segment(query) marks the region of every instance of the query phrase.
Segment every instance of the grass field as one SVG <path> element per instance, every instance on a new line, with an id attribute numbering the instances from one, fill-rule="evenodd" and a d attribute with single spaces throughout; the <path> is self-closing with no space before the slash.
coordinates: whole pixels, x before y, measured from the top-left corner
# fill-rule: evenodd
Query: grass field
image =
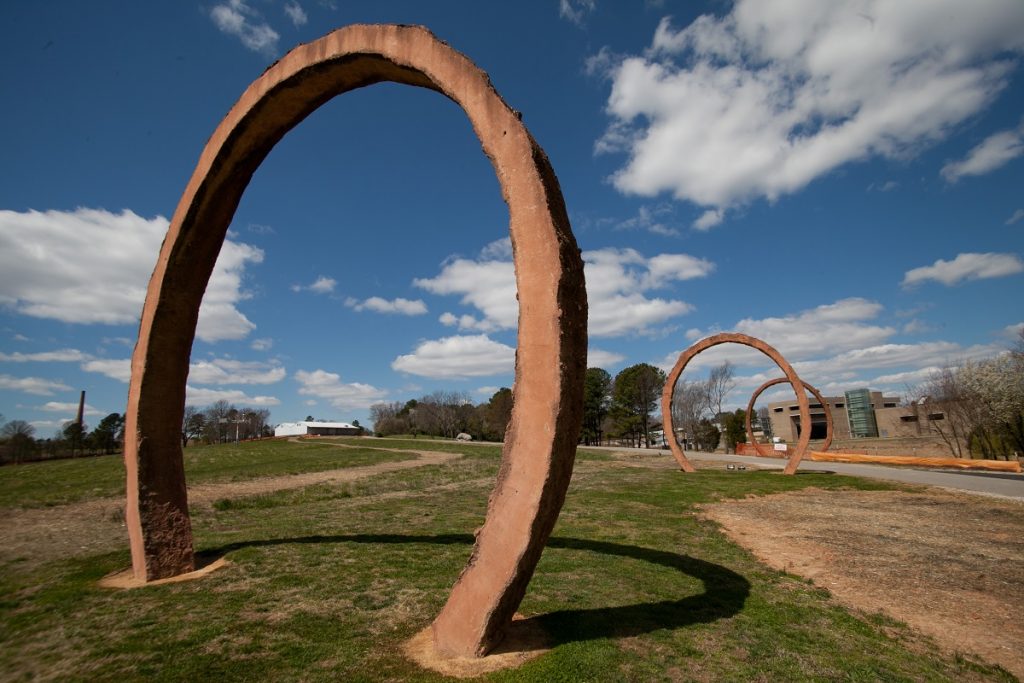
<path id="1" fill-rule="evenodd" d="M 242 477 L 341 467 L 408 456 L 371 447 L 447 450 L 466 454 L 460 460 L 334 485 L 326 484 L 197 506 L 192 512 L 197 549 L 207 557 L 226 556 L 232 564 L 199 581 L 122 591 L 99 588 L 98 579 L 129 564 L 126 546 L 33 564 L 0 554 L 0 677 L 4 680 L 119 681 L 278 680 L 442 680 L 442 676 L 419 668 L 399 655 L 401 644 L 435 617 L 472 549 L 472 533 L 482 522 L 500 455 L 498 447 L 415 441 L 351 440 L 360 450 L 277 442 L 189 449 L 187 470 L 190 481 L 229 481 Z M 968 658 L 941 652 L 931 641 L 880 615 L 854 613 L 836 604 L 828 593 L 796 577 L 768 569 L 700 516 L 697 506 L 704 502 L 810 487 L 887 488 L 881 484 L 821 473 L 788 477 L 766 472 L 703 471 L 685 476 L 654 455 L 624 463 L 605 454 L 581 453 L 562 515 L 519 611 L 547 631 L 553 650 L 517 669 L 488 675 L 488 681 L 809 680 L 906 681 L 1013 680 L 1005 671 Z M 0 503 L 6 511 L 118 494 L 119 460 L 83 461 L 44 463 L 0 469 Z"/>
<path id="2" fill-rule="evenodd" d="M 280 440 L 266 440 L 236 444 L 190 447 L 183 450 L 188 484 L 220 482 L 327 470 L 409 458 L 405 455 L 373 449 L 362 450 L 340 449 L 327 443 L 292 443 Z M 0 507 L 50 506 L 103 497 L 124 495 L 125 478 L 122 455 L 114 455 L 32 463 L 21 466 L 0 467 Z"/>

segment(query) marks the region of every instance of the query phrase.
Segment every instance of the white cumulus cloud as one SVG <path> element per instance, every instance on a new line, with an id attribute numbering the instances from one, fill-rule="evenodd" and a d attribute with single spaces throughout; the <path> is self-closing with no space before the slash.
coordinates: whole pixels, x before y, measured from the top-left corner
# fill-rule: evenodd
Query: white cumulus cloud
<path id="1" fill-rule="evenodd" d="M 206 388 L 198 388 L 187 385 L 185 404 L 191 406 L 205 406 L 223 400 L 241 406 L 251 406 L 266 407 L 280 405 L 280 400 L 275 397 L 263 395 L 251 396 L 240 390 L 218 390 Z"/>
<path id="2" fill-rule="evenodd" d="M 311 372 L 300 370 L 294 373 L 294 377 L 300 385 L 299 394 L 313 396 L 326 400 L 333 406 L 341 410 L 361 410 L 381 401 L 387 396 L 387 391 L 367 384 L 359 383 L 344 383 L 338 374 L 318 369 Z"/>
<path id="3" fill-rule="evenodd" d="M 286 3 L 284 7 L 285 13 L 292 22 L 294 26 L 298 27 L 308 23 L 308 18 L 305 12 L 299 3 L 295 1 Z"/>
<path id="4" fill-rule="evenodd" d="M 849 298 L 791 315 L 758 319 L 744 319 L 737 323 L 736 330 L 766 341 L 777 349 L 789 359 L 803 358 L 813 354 L 839 352 L 880 343 L 895 334 L 897 330 L 889 326 L 880 326 L 867 322 L 877 317 L 883 308 L 881 304 L 861 298 Z"/>
<path id="5" fill-rule="evenodd" d="M 334 291 L 337 283 L 335 279 L 326 276 L 320 275 L 314 282 L 308 285 L 300 285 L 296 284 L 291 286 L 292 292 L 310 291 L 319 294 L 329 294 Z"/>
<path id="6" fill-rule="evenodd" d="M 596 8 L 596 0 L 559 0 L 559 12 L 560 16 L 578 26 L 582 26 L 585 16 Z"/>
<path id="7" fill-rule="evenodd" d="M 915 268 L 906 272 L 902 284 L 905 288 L 929 280 L 934 280 L 949 286 L 955 285 L 963 281 L 993 278 L 1012 275 L 1024 271 L 1024 263 L 1018 255 L 1010 253 L 960 253 L 951 261 L 939 259 L 933 265 Z"/>
<path id="8" fill-rule="evenodd" d="M 16 353 L 6 353 L 0 352 L 0 361 L 9 362 L 80 362 L 89 359 L 89 355 L 75 349 L 62 349 L 53 351 L 29 353 L 14 352 Z"/>
<path id="9" fill-rule="evenodd" d="M 952 127 L 983 110 L 1007 85 L 1017 57 L 1024 51 L 1024 4 L 1017 0 L 839 0 L 737 0 L 725 16 L 703 15 L 684 28 L 675 28 L 668 18 L 662 20 L 645 55 L 621 58 L 609 72 L 613 84 L 606 108 L 612 120 L 596 150 L 627 152 L 629 161 L 612 178 L 615 187 L 624 193 L 653 196 L 664 191 L 706 207 L 723 208 L 762 196 L 770 200 L 795 191 L 844 164 L 873 157 L 904 157 L 947 135 Z"/>
<path id="10" fill-rule="evenodd" d="M 596 367 L 606 369 L 619 365 L 626 358 L 622 354 L 594 348 L 589 348 L 587 358 L 587 367 Z"/>
<path id="11" fill-rule="evenodd" d="M 129 382 L 131 373 L 131 360 L 127 359 L 99 359 L 91 360 L 81 365 L 81 369 L 88 372 L 98 373 L 125 383 Z"/>
<path id="12" fill-rule="evenodd" d="M 169 221 L 161 216 L 145 219 L 128 210 L 116 214 L 104 210 L 79 208 L 73 211 L 19 212 L 0 210 L 0 303 L 23 315 L 81 324 L 138 324 L 146 290 Z M 264 252 L 252 246 L 228 240 L 224 243 L 200 309 L 197 337 L 207 342 L 244 338 L 256 326 L 235 306 L 248 295 L 241 288 L 246 266 L 262 262 Z"/>
<path id="13" fill-rule="evenodd" d="M 645 293 L 674 283 L 709 276 L 715 269 L 713 262 L 686 254 L 661 254 L 648 258 L 633 249 L 606 248 L 583 253 L 589 308 L 589 335 L 596 337 L 657 334 L 668 320 L 693 310 L 692 305 L 681 300 L 648 297 Z M 518 307 L 513 262 L 497 258 L 490 245 L 479 259 L 456 258 L 447 262 L 438 277 L 414 279 L 414 285 L 435 294 L 462 295 L 461 303 L 476 308 L 483 316 L 446 312 L 438 318 L 442 324 L 465 330 L 487 332 L 515 328 L 518 322 Z"/>
<path id="14" fill-rule="evenodd" d="M 515 349 L 482 335 L 453 336 L 421 342 L 411 354 L 397 356 L 390 366 L 397 371 L 425 377 L 455 379 L 513 373 L 514 367 Z"/>
<path id="15" fill-rule="evenodd" d="M 882 304 L 862 298 L 852 297 L 795 313 L 758 319 L 748 318 L 739 321 L 729 330 L 746 334 L 766 342 L 777 350 L 790 362 L 869 347 L 884 343 L 898 331 L 895 327 L 878 325 L 873 322 L 883 310 Z M 687 367 L 697 370 L 715 366 L 727 360 L 737 365 L 757 366 L 772 362 L 761 352 L 736 344 L 726 344 L 713 347 L 695 357 Z M 674 366 L 682 350 L 666 355 L 659 365 L 667 370 Z M 690 330 L 685 335 L 688 340 L 695 341 L 705 335 L 699 330 Z"/>
<path id="16" fill-rule="evenodd" d="M 202 360 L 191 363 L 188 377 L 188 381 L 197 384 L 271 384 L 283 380 L 286 376 L 286 369 L 278 364 L 255 361 L 242 361 L 225 358 L 215 358 L 208 360 Z"/>
<path id="17" fill-rule="evenodd" d="M 617 224 L 617 228 L 625 230 L 643 230 L 655 234 L 665 236 L 679 236 L 679 230 L 667 223 L 674 210 L 670 204 L 665 203 L 654 206 L 640 206 L 636 215 Z"/>
<path id="18" fill-rule="evenodd" d="M 968 152 L 967 156 L 963 160 L 947 163 L 941 170 L 942 176 L 949 182 L 953 183 L 965 176 L 976 176 L 988 173 L 1003 166 L 1024 153 L 1024 124 L 1014 129 L 994 133 Z"/>
<path id="19" fill-rule="evenodd" d="M 883 385 L 907 386 L 923 382 L 936 373 L 939 372 L 941 368 L 937 366 L 928 366 L 918 369 L 876 376 L 870 380 L 869 385 L 875 387 Z"/>
<path id="20" fill-rule="evenodd" d="M 1006 351 L 997 344 L 978 344 L 966 347 L 954 342 L 938 340 L 906 344 L 889 341 L 899 330 L 874 322 L 883 312 L 881 304 L 862 298 L 850 298 L 795 313 L 774 317 L 741 320 L 730 329 L 762 339 L 774 347 L 791 363 L 801 379 L 809 382 L 827 395 L 841 394 L 845 390 L 866 386 L 881 390 L 900 392 L 907 385 L 921 381 L 936 368 L 959 365 L 965 361 L 992 357 Z M 748 399 L 750 390 L 767 380 L 782 376 L 781 370 L 766 356 L 755 350 L 736 344 L 722 344 L 699 354 L 687 365 L 686 378 L 698 376 L 727 360 L 738 367 L 750 370 L 736 376 L 736 388 L 727 399 L 730 406 L 742 407 Z M 659 365 L 668 372 L 681 356 L 681 350 L 664 356 Z M 788 388 L 763 397 L 763 401 L 787 399 L 792 396 Z M 686 336 L 689 341 L 704 335 L 700 330 L 690 330 Z"/>
<path id="21" fill-rule="evenodd" d="M 345 305 L 357 311 L 373 311 L 381 313 L 413 316 L 427 313 L 427 308 L 423 300 L 410 300 L 399 297 L 393 300 L 389 300 L 375 296 L 361 301 L 354 298 L 346 298 Z"/>
<path id="22" fill-rule="evenodd" d="M 244 46 L 253 51 L 262 53 L 267 56 L 272 56 L 276 54 L 279 34 L 265 22 L 257 11 L 253 9 L 243 0 L 227 0 L 227 2 L 215 5 L 210 11 L 210 17 L 219 30 L 226 34 L 234 36 L 240 40 Z"/>
<path id="23" fill-rule="evenodd" d="M 514 270 L 510 254 L 507 260 L 499 260 L 499 256 L 489 253 L 476 260 L 461 258 L 453 259 L 444 265 L 440 274 L 433 278 L 418 278 L 413 281 L 415 286 L 437 295 L 461 295 L 461 303 L 475 308 L 485 315 L 487 330 L 516 328 L 518 321 L 518 308 Z"/>
<path id="24" fill-rule="evenodd" d="M 58 381 L 35 377 L 15 377 L 4 374 L 0 374 L 0 389 L 7 389 L 37 395 L 47 396 L 59 391 L 68 391 L 72 388 Z"/>
<path id="25" fill-rule="evenodd" d="M 75 402 L 63 402 L 51 401 L 37 407 L 37 409 L 46 412 L 59 412 L 75 416 L 77 415 L 79 404 Z M 104 413 L 87 403 L 85 403 L 83 414 L 89 416 L 103 415 Z"/>
<path id="26" fill-rule="evenodd" d="M 707 231 L 723 222 L 724 218 L 724 210 L 720 209 L 709 209 L 702 213 L 703 214 L 694 221 L 693 227 L 700 231 Z"/>
<path id="27" fill-rule="evenodd" d="M 207 360 L 201 360 L 190 363 L 188 381 L 193 384 L 207 385 L 211 384 L 230 385 L 272 384 L 283 380 L 286 376 L 285 368 L 276 363 L 268 363 L 257 361 L 243 361 L 227 358 L 214 358 Z M 131 360 L 126 359 L 93 359 L 81 364 L 81 370 L 97 373 L 125 383 L 130 382 L 131 370 Z"/>

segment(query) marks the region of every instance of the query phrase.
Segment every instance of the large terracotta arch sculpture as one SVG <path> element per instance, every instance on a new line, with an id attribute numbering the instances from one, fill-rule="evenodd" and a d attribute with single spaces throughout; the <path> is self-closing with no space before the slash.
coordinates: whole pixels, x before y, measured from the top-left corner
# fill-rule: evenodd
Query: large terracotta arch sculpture
<path id="1" fill-rule="evenodd" d="M 749 443 L 760 453 L 760 449 L 753 436 L 752 421 L 752 414 L 756 401 L 764 391 L 773 386 L 790 382 L 787 377 L 779 377 L 766 382 L 756 389 L 752 395 L 747 407 L 745 422 L 746 435 Z M 803 382 L 804 389 L 810 392 L 824 409 L 826 418 L 826 436 L 821 448 L 823 452 L 828 450 L 832 443 L 834 431 L 834 424 L 830 406 L 817 389 L 807 382 Z"/>
<path id="2" fill-rule="evenodd" d="M 774 361 L 782 370 L 793 387 L 802 386 L 802 382 L 792 367 L 779 352 L 762 340 L 740 333 L 719 333 L 696 342 L 682 353 L 670 373 L 664 386 L 661 402 L 664 434 L 674 457 L 682 470 L 686 472 L 696 471 L 676 439 L 672 415 L 675 387 L 684 369 L 695 356 L 704 351 L 715 346 L 727 343 L 735 343 L 750 347 L 762 352 Z M 796 449 L 791 456 L 784 470 L 784 474 L 794 475 L 810 441 L 810 430 L 803 430 Z M 809 405 L 805 392 L 796 390 L 802 424 L 810 424 Z"/>
<path id="3" fill-rule="evenodd" d="M 195 567 L 180 438 L 189 361 L 201 300 L 237 205 L 252 175 L 275 144 L 294 126 L 332 97 L 385 80 L 435 90 L 457 103 L 465 112 L 496 172 L 509 212 L 520 311 L 513 408 L 497 481 L 470 559 L 433 626 L 435 648 L 443 655 L 480 656 L 499 642 L 521 600 L 562 505 L 571 474 L 582 415 L 582 383 L 585 369 L 587 308 L 581 256 L 572 233 L 558 182 L 547 158 L 512 109 L 499 96 L 482 70 L 421 26 L 354 25 L 295 48 L 252 83 L 213 133 L 176 209 L 150 282 L 132 362 L 126 425 L 127 519 L 135 579 L 146 581 L 187 573 Z"/>

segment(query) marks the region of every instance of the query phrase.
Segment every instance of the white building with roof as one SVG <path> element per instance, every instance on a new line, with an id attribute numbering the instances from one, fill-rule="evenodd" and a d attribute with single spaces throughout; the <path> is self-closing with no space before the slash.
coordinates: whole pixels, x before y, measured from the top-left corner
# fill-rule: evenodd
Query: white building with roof
<path id="1" fill-rule="evenodd" d="M 281 423 L 275 427 L 275 436 L 328 436 L 359 435 L 361 432 L 360 428 L 351 424 L 342 422 L 300 421 L 301 422 Z"/>

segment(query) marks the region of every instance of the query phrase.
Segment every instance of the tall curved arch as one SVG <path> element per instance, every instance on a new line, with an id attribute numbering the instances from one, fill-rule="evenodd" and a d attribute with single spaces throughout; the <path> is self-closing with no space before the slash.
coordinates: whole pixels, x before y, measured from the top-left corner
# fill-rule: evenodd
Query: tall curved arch
<path id="1" fill-rule="evenodd" d="M 779 377 L 766 382 L 756 389 L 749 401 L 746 413 L 745 424 L 746 435 L 750 444 L 757 450 L 758 446 L 754 440 L 752 426 L 752 412 L 757 399 L 767 389 L 776 385 L 790 382 L 787 377 Z M 810 392 L 824 409 L 826 417 L 826 437 L 820 450 L 827 451 L 832 444 L 834 424 L 830 406 L 815 387 L 804 380 L 803 387 Z"/>
<path id="2" fill-rule="evenodd" d="M 672 415 L 675 387 L 683 370 L 696 355 L 712 347 L 727 343 L 736 343 L 756 349 L 771 358 L 782 370 L 796 392 L 802 423 L 810 425 L 809 404 L 805 392 L 795 390 L 803 384 L 792 367 L 778 351 L 760 339 L 740 333 L 721 333 L 704 338 L 695 343 L 682 353 L 669 375 L 663 389 L 662 402 L 663 430 L 673 455 L 682 470 L 693 473 L 694 469 L 676 439 Z M 797 448 L 791 456 L 784 470 L 784 474 L 793 475 L 796 471 L 810 440 L 810 430 L 803 430 Z"/>
<path id="3" fill-rule="evenodd" d="M 587 311 L 582 262 L 553 168 L 516 113 L 501 99 L 482 70 L 423 27 L 388 25 L 353 25 L 293 49 L 251 84 L 210 137 L 174 214 L 149 285 L 133 358 L 126 423 L 127 521 L 135 578 L 149 581 L 191 571 L 195 565 L 179 434 L 189 361 L 201 300 L 234 212 L 251 177 L 274 145 L 292 128 L 325 102 L 347 91 L 385 81 L 427 88 L 447 96 L 464 110 L 496 172 L 510 215 L 510 228 L 520 309 L 513 407 L 498 477 L 471 557 L 434 624 L 435 646 L 444 654 L 479 656 L 498 644 L 520 601 L 564 501 L 581 426 Z"/>

